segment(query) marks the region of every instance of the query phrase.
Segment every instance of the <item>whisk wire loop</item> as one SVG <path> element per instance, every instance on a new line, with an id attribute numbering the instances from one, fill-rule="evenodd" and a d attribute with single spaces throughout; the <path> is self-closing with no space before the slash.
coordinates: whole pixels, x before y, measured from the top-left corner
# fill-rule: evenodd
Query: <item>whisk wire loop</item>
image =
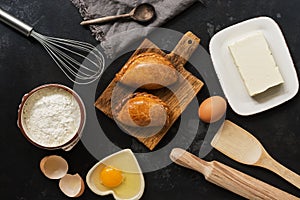
<path id="1" fill-rule="evenodd" d="M 97 48 L 92 45 L 88 43 L 78 41 L 52 37 L 45 36 L 34 31 L 32 31 L 31 36 L 35 38 L 46 50 L 51 57 L 61 70 L 67 77 L 69 79 L 75 83 L 80 84 L 88 84 L 98 79 L 103 72 L 104 66 L 104 58 L 101 52 Z"/>

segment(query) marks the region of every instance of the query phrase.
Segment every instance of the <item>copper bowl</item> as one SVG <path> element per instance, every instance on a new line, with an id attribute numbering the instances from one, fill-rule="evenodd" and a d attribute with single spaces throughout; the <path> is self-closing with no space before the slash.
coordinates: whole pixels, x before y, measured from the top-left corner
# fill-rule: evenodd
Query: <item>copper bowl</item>
<path id="1" fill-rule="evenodd" d="M 28 93 L 23 96 L 21 103 L 19 106 L 18 113 L 18 117 L 17 124 L 25 138 L 34 145 L 40 148 L 49 150 L 53 150 L 62 149 L 66 151 L 68 151 L 72 149 L 77 143 L 79 141 L 83 131 L 86 119 L 86 112 L 84 104 L 82 100 L 78 94 L 73 90 L 63 85 L 59 84 L 45 84 L 47 85 L 42 85 L 32 90 Z M 26 128 L 24 128 L 23 117 L 22 115 L 23 113 L 24 106 L 29 97 L 35 93 L 40 90 L 44 89 L 47 88 L 59 88 L 64 90 L 70 93 L 75 99 L 79 106 L 80 110 L 80 123 L 78 128 L 76 132 L 72 138 L 68 141 L 65 143 L 58 146 L 54 146 L 49 147 L 39 144 L 31 139 L 26 132 Z"/>

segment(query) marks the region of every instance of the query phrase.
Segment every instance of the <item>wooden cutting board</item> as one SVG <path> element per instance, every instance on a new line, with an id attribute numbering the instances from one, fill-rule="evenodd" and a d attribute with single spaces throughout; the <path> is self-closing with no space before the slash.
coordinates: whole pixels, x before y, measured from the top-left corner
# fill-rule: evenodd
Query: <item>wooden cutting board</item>
<path id="1" fill-rule="evenodd" d="M 203 82 L 184 69 L 184 65 L 199 45 L 200 39 L 191 32 L 187 32 L 180 40 L 175 48 L 169 55 L 160 50 L 157 46 L 147 39 L 145 39 L 127 62 L 128 62 L 136 55 L 146 52 L 154 52 L 160 54 L 171 61 L 178 72 L 182 75 L 180 79 L 168 89 L 164 88 L 156 90 L 149 90 L 148 92 L 157 96 L 165 102 L 169 107 L 169 123 L 154 135 L 153 134 L 149 137 L 139 137 L 141 131 L 151 131 L 149 128 L 145 129 L 139 129 L 125 126 L 121 127 L 128 133 L 134 136 L 147 147 L 151 150 L 158 144 L 173 124 L 204 85 Z M 96 107 L 109 117 L 113 119 L 112 105 L 115 105 L 119 103 L 128 95 L 132 93 L 132 89 L 118 83 L 116 78 L 114 78 L 105 90 L 95 102 Z M 112 102 L 112 99 L 116 99 L 117 102 Z"/>

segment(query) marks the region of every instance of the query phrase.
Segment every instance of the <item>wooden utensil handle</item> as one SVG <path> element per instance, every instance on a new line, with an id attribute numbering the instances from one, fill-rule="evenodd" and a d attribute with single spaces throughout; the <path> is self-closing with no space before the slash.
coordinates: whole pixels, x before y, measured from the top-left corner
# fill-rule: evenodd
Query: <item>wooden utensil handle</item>
<path id="1" fill-rule="evenodd" d="M 289 200 L 293 200 L 300 199 L 296 197 L 281 190 L 261 181 L 234 169 L 216 161 L 207 162 L 185 151 L 186 150 L 175 148 L 177 149 L 173 149 L 170 155 L 171 160 L 180 165 L 197 171 L 205 175 L 206 180 L 246 198 L 251 199 L 264 199 L 283 200 L 281 199 Z"/>
<path id="2" fill-rule="evenodd" d="M 257 164 L 259 166 L 263 167 L 272 171 L 280 176 L 295 186 L 299 189 L 300 189 L 300 176 L 294 172 L 282 165 L 278 162 L 275 160 L 265 152 L 265 156 L 262 157 Z"/>
<path id="3" fill-rule="evenodd" d="M 170 159 L 175 163 L 181 166 L 197 171 L 205 175 L 206 174 L 210 173 L 205 171 L 205 170 L 209 169 L 209 167 L 208 162 L 205 161 L 182 149 L 178 148 L 174 148 L 171 153 L 170 155 Z"/>
<path id="4" fill-rule="evenodd" d="M 216 161 L 212 161 L 210 164 L 212 169 L 210 174 L 205 178 L 209 181 L 219 186 L 229 190 L 246 198 L 251 199 L 267 199 L 280 200 L 284 199 L 289 200 L 296 199 L 300 199 L 279 189 L 266 183 L 248 175 L 241 172 Z"/>
<path id="5" fill-rule="evenodd" d="M 131 14 L 121 14 L 123 15 L 112 16 L 108 16 L 94 19 L 83 21 L 79 24 L 82 25 L 88 25 L 100 23 L 104 23 L 116 20 L 122 18 L 126 18 L 131 16 Z"/>

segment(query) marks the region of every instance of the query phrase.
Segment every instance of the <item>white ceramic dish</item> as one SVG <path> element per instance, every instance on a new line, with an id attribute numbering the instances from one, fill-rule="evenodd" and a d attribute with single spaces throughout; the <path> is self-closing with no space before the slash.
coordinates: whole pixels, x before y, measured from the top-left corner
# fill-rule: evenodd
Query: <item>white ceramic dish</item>
<path id="1" fill-rule="evenodd" d="M 143 173 L 133 153 L 130 149 L 124 149 L 109 156 L 103 159 L 93 166 L 89 171 L 86 177 L 86 182 L 88 186 L 95 194 L 103 196 L 107 195 L 112 194 L 116 200 L 137 200 L 141 198 L 143 194 L 145 186 L 144 178 Z M 107 188 L 102 185 L 97 185 L 94 177 L 98 175 L 101 170 L 98 170 L 105 166 L 112 166 L 122 171 L 123 172 L 127 172 L 131 174 L 135 174 L 137 178 L 133 179 L 138 183 L 135 183 L 135 188 L 137 185 L 137 190 L 134 195 L 125 197 L 122 197 L 127 195 L 120 194 L 124 192 L 118 192 L 111 188 Z M 130 177 L 125 177 L 125 183 L 127 180 L 127 185 L 121 185 L 127 192 L 134 189 L 132 184 L 128 183 Z"/>
<path id="2" fill-rule="evenodd" d="M 267 110 L 285 102 L 294 97 L 298 93 L 299 83 L 293 62 L 283 35 L 279 27 L 275 21 L 268 17 L 259 17 L 252 19 L 237 24 L 227 28 L 217 33 L 211 40 L 209 48 L 213 63 L 216 72 L 225 95 L 231 107 L 237 114 L 246 116 L 258 113 Z M 270 89 L 265 92 L 254 97 L 250 97 L 232 57 L 228 46 L 233 43 L 256 32 L 262 32 L 264 35 L 269 45 L 270 49 L 279 68 L 285 82 L 279 86 Z"/>

